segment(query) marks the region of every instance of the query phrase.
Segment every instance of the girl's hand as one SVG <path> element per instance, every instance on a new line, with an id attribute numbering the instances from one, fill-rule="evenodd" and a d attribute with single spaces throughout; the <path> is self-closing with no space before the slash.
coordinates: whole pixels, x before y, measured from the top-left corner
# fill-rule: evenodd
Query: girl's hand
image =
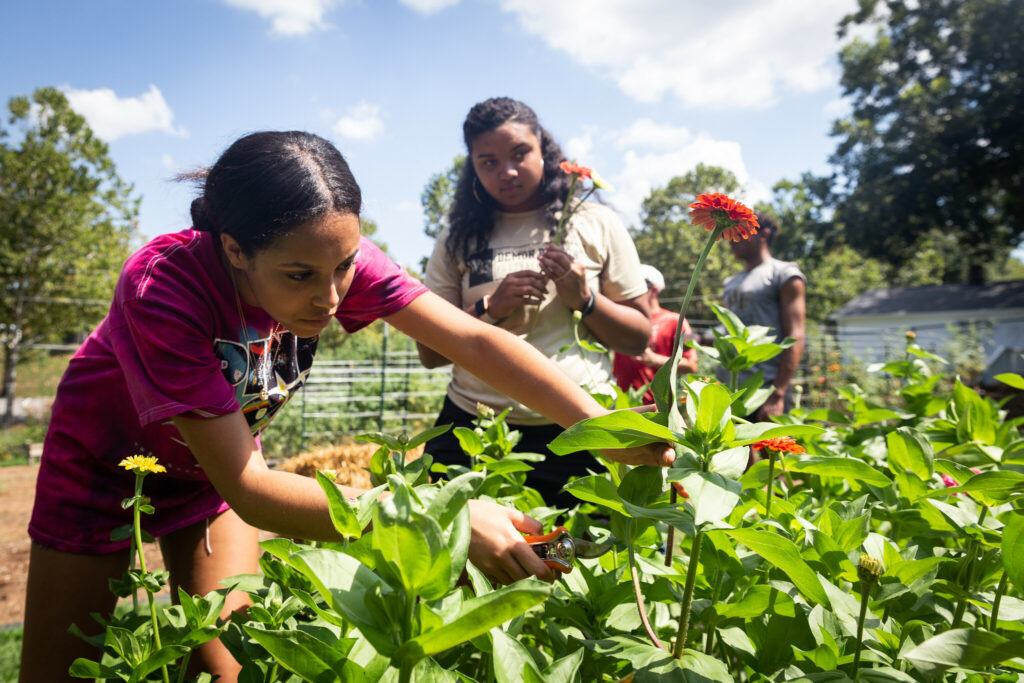
<path id="1" fill-rule="evenodd" d="M 673 448 L 668 443 L 654 443 L 643 446 L 628 448 L 604 450 L 602 454 L 611 460 L 631 465 L 644 465 L 668 467 L 674 463 L 676 455 Z"/>
<path id="2" fill-rule="evenodd" d="M 549 582 L 554 580 L 554 571 L 541 560 L 524 540 L 522 533 L 537 535 L 543 533 L 543 527 L 538 521 L 513 508 L 507 508 L 491 502 L 473 499 L 469 501 L 472 532 L 469 550 L 469 560 L 490 579 L 506 585 L 532 575 Z"/>
<path id="3" fill-rule="evenodd" d="M 539 257 L 540 266 L 545 275 L 555 284 L 558 297 L 574 310 L 581 310 L 590 298 L 590 290 L 586 280 L 586 273 L 584 265 L 576 260 L 560 246 L 548 243 Z"/>
<path id="4" fill-rule="evenodd" d="M 546 278 L 538 272 L 530 270 L 524 270 L 509 274 L 502 281 L 495 292 L 490 297 L 488 307 L 489 316 L 498 320 L 505 318 L 512 314 L 519 308 L 525 305 L 539 305 L 543 300 L 546 294 Z"/>

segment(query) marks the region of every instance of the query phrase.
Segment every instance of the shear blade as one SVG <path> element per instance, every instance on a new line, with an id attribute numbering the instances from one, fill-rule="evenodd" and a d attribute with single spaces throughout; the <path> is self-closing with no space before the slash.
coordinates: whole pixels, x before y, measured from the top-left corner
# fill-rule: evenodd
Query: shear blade
<path id="1" fill-rule="evenodd" d="M 614 544 L 613 542 L 597 543 L 573 537 L 573 541 L 575 548 L 575 553 L 576 557 L 589 559 L 599 557 L 612 548 Z"/>

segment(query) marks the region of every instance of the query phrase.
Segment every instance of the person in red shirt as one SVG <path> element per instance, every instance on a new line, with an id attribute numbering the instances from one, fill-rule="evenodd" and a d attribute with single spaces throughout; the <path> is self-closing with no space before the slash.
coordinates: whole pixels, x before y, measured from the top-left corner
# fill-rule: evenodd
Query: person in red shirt
<path id="1" fill-rule="evenodd" d="M 613 371 L 618 386 L 624 391 L 630 388 L 637 388 L 649 384 L 653 379 L 656 372 L 669 360 L 672 355 L 679 315 L 660 306 L 658 296 L 665 286 L 664 276 L 655 268 L 644 263 L 640 268 L 648 288 L 647 297 L 647 304 L 651 314 L 651 334 L 646 348 L 642 354 L 633 356 L 617 353 L 614 358 Z M 684 351 L 679 364 L 680 375 L 697 372 L 696 350 L 689 348 Z M 649 387 L 643 398 L 644 404 L 653 404 L 655 399 Z M 684 338 L 692 332 L 688 323 L 684 318 L 682 328 Z"/>

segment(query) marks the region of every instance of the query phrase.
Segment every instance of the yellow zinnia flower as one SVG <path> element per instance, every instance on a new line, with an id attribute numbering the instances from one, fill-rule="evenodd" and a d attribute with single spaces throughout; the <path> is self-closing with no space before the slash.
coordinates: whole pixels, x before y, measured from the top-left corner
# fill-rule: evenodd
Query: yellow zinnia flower
<path id="1" fill-rule="evenodd" d="M 153 456 L 146 456 L 136 454 L 122 460 L 118 465 L 130 471 L 160 473 L 166 472 L 166 468 L 158 463 L 158 459 Z"/>

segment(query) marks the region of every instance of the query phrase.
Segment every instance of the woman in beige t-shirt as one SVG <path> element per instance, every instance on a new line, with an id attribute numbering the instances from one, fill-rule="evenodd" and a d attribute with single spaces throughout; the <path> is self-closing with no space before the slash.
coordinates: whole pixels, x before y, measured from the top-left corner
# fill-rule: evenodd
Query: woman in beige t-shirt
<path id="1" fill-rule="evenodd" d="M 492 98 L 472 107 L 462 127 L 468 155 L 458 181 L 447 227 L 439 237 L 427 266 L 425 284 L 434 292 L 472 315 L 526 339 L 556 363 L 570 378 L 592 392 L 604 389 L 611 381 L 611 355 L 585 350 L 573 344 L 573 313 L 581 312 L 580 337 L 630 356 L 644 351 L 650 331 L 649 313 L 644 305 L 646 288 L 635 247 L 617 215 L 604 205 L 589 201 L 573 215 L 561 246 L 550 241 L 570 186 L 568 175 L 558 167 L 565 155 L 528 106 L 508 98 Z M 549 455 L 528 477 L 527 484 L 538 489 L 549 504 L 574 504 L 576 499 L 559 493 L 570 475 L 583 475 L 594 461 L 586 454 L 555 457 L 545 447 L 562 429 L 456 365 L 438 423 L 471 426 L 478 402 L 500 411 L 510 408 L 507 422 L 524 435 L 515 450 Z M 451 431 L 429 442 L 426 449 L 439 463 L 469 464 Z M 439 367 L 451 361 L 419 344 L 420 361 L 427 367 Z"/>

